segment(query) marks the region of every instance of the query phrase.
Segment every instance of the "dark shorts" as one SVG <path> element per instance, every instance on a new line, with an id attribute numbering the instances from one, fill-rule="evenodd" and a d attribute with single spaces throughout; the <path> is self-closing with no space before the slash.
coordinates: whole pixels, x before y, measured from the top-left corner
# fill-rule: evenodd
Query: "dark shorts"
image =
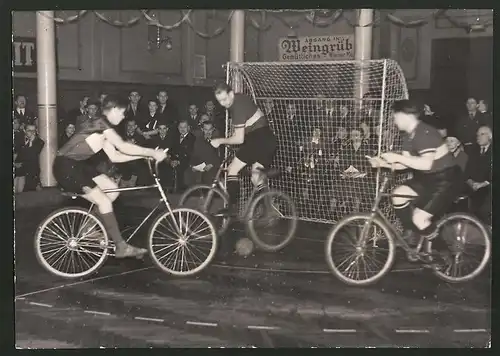
<path id="1" fill-rule="evenodd" d="M 54 161 L 53 168 L 53 174 L 62 189 L 68 192 L 70 192 L 82 194 L 85 186 L 92 189 L 98 185 L 92 179 L 102 174 L 98 172 L 97 167 L 96 167 L 86 160 L 79 161 L 62 156 L 57 156 Z"/>
<path id="2" fill-rule="evenodd" d="M 269 127 L 262 127 L 245 135 L 245 140 L 236 153 L 237 158 L 248 165 L 251 165 L 258 162 L 266 168 L 270 167 L 275 155 L 277 147 L 277 141 L 275 135 Z"/>
<path id="3" fill-rule="evenodd" d="M 419 195 L 413 202 L 416 207 L 434 216 L 444 214 L 453 202 L 457 195 L 460 182 L 461 171 L 458 165 L 439 172 L 433 173 L 417 173 L 409 180 L 404 183 Z"/>

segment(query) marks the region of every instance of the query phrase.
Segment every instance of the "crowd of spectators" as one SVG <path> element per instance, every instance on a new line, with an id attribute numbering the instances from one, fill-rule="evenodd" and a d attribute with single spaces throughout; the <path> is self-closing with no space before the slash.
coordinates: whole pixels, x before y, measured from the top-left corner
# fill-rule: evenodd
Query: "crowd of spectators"
<path id="1" fill-rule="evenodd" d="M 273 129 L 278 137 L 279 145 L 276 161 L 287 174 L 281 181 L 282 188 L 290 194 L 301 208 L 322 210 L 337 219 L 349 212 L 363 210 L 370 206 L 373 195 L 365 193 L 375 191 L 374 171 L 369 166 L 365 156 L 377 154 L 379 147 L 383 151 L 392 151 L 397 134 L 388 120 L 380 126 L 380 111 L 376 100 L 366 100 L 360 108 L 347 101 L 332 100 L 319 96 L 316 101 L 305 102 L 298 100 L 285 101 L 268 99 L 258 103 L 269 118 Z M 209 139 L 222 136 L 225 131 L 225 113 L 211 101 L 204 103 L 201 110 L 195 102 L 184 108 L 177 108 L 170 101 L 166 90 L 160 90 L 154 98 L 143 98 L 137 90 L 128 92 L 129 103 L 123 123 L 117 129 L 125 140 L 149 147 L 169 148 L 167 160 L 160 165 L 161 182 L 169 192 L 179 192 L 196 183 L 210 183 L 221 162 L 222 152 L 208 144 Z M 463 193 L 469 195 L 472 211 L 481 218 L 489 221 L 491 213 L 492 115 L 485 100 L 468 98 L 463 109 L 459 109 L 451 119 L 444 120 L 427 105 L 423 105 L 421 118 L 441 131 L 463 169 L 464 179 Z M 17 95 L 13 116 L 14 132 L 15 192 L 40 189 L 39 155 L 45 143 L 36 134 L 37 117 L 26 109 L 26 96 Z M 86 95 L 66 114 L 59 117 L 60 147 L 86 122 L 99 116 L 101 105 L 107 93 L 102 93 L 95 100 Z M 112 165 L 103 152 L 95 157 L 101 171 L 115 178 L 122 188 L 152 183 L 145 161 L 135 161 Z"/>

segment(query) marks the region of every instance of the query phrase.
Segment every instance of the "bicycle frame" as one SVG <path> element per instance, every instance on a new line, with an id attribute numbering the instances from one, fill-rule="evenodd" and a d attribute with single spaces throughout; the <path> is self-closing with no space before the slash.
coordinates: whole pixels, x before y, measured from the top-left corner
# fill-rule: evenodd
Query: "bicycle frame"
<path id="1" fill-rule="evenodd" d="M 139 225 L 126 240 L 128 242 L 140 229 L 149 219 L 155 213 L 159 210 L 161 205 L 164 204 L 171 215 L 173 211 L 169 202 L 166 194 L 163 188 L 160 183 L 159 173 L 158 166 L 158 162 L 155 162 L 154 168 L 153 168 L 149 159 L 147 161 L 150 172 L 153 178 L 155 183 L 152 185 L 136 187 L 128 187 L 108 189 L 103 190 L 104 193 L 110 193 L 130 191 L 136 191 L 154 189 L 158 189 L 161 197 L 158 203 L 142 221 Z M 176 228 L 178 233 L 181 234 L 181 230 L 174 218 L 174 224 Z M 92 203 L 88 212 L 89 214 L 95 203 Z"/>

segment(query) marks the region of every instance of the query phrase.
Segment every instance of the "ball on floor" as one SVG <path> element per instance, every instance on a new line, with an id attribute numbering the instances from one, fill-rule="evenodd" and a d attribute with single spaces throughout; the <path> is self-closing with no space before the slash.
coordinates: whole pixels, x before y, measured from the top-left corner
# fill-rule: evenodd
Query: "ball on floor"
<path id="1" fill-rule="evenodd" d="M 237 241 L 235 248 L 237 253 L 241 256 L 247 257 L 248 256 L 253 252 L 254 248 L 254 244 L 251 239 L 246 238 L 242 238 Z"/>

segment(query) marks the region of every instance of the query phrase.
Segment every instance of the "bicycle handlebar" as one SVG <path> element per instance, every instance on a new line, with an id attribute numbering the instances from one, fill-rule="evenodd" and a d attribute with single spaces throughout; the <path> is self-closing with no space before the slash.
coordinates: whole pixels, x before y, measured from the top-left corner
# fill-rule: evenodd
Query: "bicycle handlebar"
<path id="1" fill-rule="evenodd" d="M 150 172 L 153 177 L 158 177 L 159 179 L 159 161 L 157 161 L 150 157 L 149 156 L 146 160 Z M 167 153 L 169 149 L 170 148 L 167 148 L 162 150 L 166 153 Z M 156 146 L 155 150 L 159 150 L 161 148 L 157 147 Z M 154 165 L 152 165 L 151 161 L 154 161 Z"/>

